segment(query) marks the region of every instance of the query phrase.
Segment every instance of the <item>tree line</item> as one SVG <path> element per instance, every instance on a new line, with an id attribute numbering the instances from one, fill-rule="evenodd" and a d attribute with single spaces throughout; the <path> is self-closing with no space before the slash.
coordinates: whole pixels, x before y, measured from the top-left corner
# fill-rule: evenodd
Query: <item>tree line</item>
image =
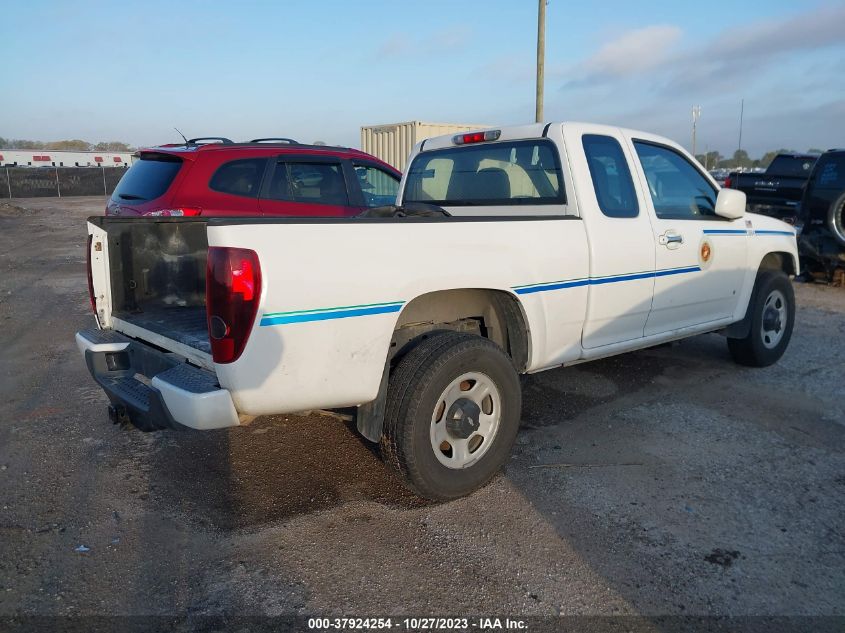
<path id="1" fill-rule="evenodd" d="M 7 139 L 0 136 L 0 148 L 6 149 L 29 150 L 97 151 L 110 152 L 127 152 L 135 150 L 132 146 L 127 143 L 116 141 L 101 142 L 94 144 L 84 140 L 78 139 L 51 141 L 47 142 L 19 139 Z"/>
<path id="2" fill-rule="evenodd" d="M 761 157 L 753 160 L 745 150 L 736 150 L 732 157 L 726 157 L 722 155 L 717 151 L 712 151 L 705 154 L 697 154 L 696 159 L 707 169 L 732 169 L 743 168 L 747 169 L 754 168 L 766 168 L 779 153 L 799 153 L 792 149 L 781 148 L 767 152 Z M 809 148 L 806 153 L 813 154 L 821 154 L 824 150 L 816 148 Z"/>

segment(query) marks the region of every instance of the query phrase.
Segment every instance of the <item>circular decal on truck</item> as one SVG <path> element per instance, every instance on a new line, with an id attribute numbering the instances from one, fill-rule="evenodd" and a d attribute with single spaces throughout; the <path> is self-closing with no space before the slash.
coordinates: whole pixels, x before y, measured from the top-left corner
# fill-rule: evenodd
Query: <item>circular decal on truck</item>
<path id="1" fill-rule="evenodd" d="M 702 268 L 707 268 L 712 261 L 713 253 L 713 248 L 711 243 L 709 239 L 705 237 L 701 240 L 699 255 L 700 260 L 700 264 Z"/>

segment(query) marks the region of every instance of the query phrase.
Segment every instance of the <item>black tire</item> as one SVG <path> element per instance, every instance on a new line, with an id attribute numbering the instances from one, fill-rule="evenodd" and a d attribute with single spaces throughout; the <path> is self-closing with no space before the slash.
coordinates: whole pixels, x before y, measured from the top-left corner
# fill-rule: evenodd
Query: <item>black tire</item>
<path id="1" fill-rule="evenodd" d="M 390 376 L 387 397 L 383 435 L 381 441 L 382 454 L 386 462 L 399 473 L 407 487 L 421 497 L 432 500 L 447 500 L 464 496 L 488 483 L 499 471 L 508 458 L 518 431 L 521 412 L 521 391 L 518 376 L 513 363 L 497 344 L 480 336 L 448 331 L 432 333 L 404 356 Z M 463 469 L 445 467 L 436 457 L 430 436 L 433 413 L 446 387 L 467 371 L 482 373 L 493 382 L 501 399 L 501 410 L 497 429 L 486 452 Z"/>
<path id="2" fill-rule="evenodd" d="M 785 351 L 791 338 L 795 319 L 795 306 L 794 291 L 790 280 L 783 272 L 774 270 L 763 270 L 758 273 L 746 316 L 750 323 L 750 330 L 744 338 L 729 338 L 727 342 L 733 360 L 739 364 L 754 367 L 765 367 L 777 362 Z M 785 303 L 785 319 L 780 319 L 780 326 L 783 330 L 779 340 L 775 342 L 766 338 L 763 326 L 768 301 L 772 296 L 777 298 L 776 292 L 780 293 Z"/>
<path id="3" fill-rule="evenodd" d="M 829 229 L 833 236 L 841 246 L 845 246 L 845 195 L 841 195 L 837 200 L 832 203 L 828 212 L 828 216 L 827 220 Z"/>

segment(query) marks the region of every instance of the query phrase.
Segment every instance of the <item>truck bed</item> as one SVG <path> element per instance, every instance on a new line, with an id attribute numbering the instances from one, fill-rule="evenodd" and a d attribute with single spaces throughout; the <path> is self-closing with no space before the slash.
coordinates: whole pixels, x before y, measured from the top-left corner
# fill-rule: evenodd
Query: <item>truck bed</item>
<path id="1" fill-rule="evenodd" d="M 114 317 L 169 339 L 183 344 L 207 354 L 212 353 L 209 341 L 205 308 L 201 306 L 181 307 L 155 307 L 147 308 L 143 313 L 118 312 L 113 314 Z"/>

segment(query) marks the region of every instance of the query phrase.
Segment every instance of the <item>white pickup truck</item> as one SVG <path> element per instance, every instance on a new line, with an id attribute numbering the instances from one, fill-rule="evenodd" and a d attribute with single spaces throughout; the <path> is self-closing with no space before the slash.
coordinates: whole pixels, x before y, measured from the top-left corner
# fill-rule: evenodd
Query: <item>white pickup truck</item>
<path id="1" fill-rule="evenodd" d="M 519 427 L 521 402 L 518 374 L 575 364 L 707 332 L 722 332 L 736 362 L 760 367 L 778 361 L 788 344 L 794 323 L 794 297 L 789 277 L 799 272 L 794 228 L 771 218 L 745 213 L 745 194 L 719 187 L 681 146 L 651 134 L 592 124 L 550 123 L 503 128 L 429 139 L 414 147 L 395 210 L 389 208 L 352 218 L 140 218 L 94 217 L 89 219 L 89 287 L 98 327 L 79 332 L 76 339 L 91 373 L 111 400 L 110 417 L 147 430 L 170 428 L 218 429 L 246 423 L 255 415 L 356 407 L 358 429 L 369 440 L 380 443 L 385 459 L 419 495 L 436 499 L 457 498 L 485 484 L 505 463 Z"/>

